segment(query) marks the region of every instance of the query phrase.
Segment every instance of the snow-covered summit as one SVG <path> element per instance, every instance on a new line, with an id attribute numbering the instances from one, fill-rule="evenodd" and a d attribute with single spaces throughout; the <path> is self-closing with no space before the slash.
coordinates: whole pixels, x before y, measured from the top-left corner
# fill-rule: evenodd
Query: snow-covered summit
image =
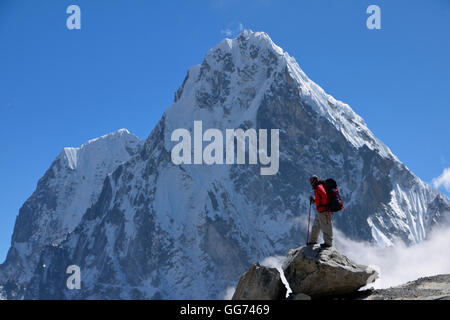
<path id="1" fill-rule="evenodd" d="M 191 67 L 185 80 L 176 94 L 176 102 L 165 112 L 169 123 L 179 127 L 191 128 L 194 119 L 202 119 L 211 127 L 219 128 L 237 126 L 244 121 L 255 123 L 256 114 L 261 100 L 268 92 L 271 86 L 276 86 L 280 79 L 276 77 L 280 72 L 286 72 L 295 81 L 299 96 L 305 104 L 309 105 L 318 115 L 327 119 L 357 148 L 365 146 L 380 153 L 384 157 L 397 159 L 386 145 L 376 138 L 368 128 L 363 119 L 352 110 L 349 105 L 337 100 L 327 93 L 307 76 L 300 67 L 295 59 L 274 43 L 267 33 L 244 30 L 239 36 L 233 39 L 226 38 L 217 45 L 208 51 L 202 64 Z M 166 147 L 170 149 L 170 143 L 166 142 Z M 172 126 L 166 130 L 174 130 Z"/>
<path id="2" fill-rule="evenodd" d="M 225 38 L 217 45 L 208 51 L 207 56 L 218 49 L 221 49 L 226 51 L 233 50 L 239 50 L 243 48 L 242 44 L 245 40 L 251 48 L 268 49 L 281 56 L 285 53 L 284 50 L 274 43 L 268 34 L 264 32 L 255 32 L 249 29 L 245 29 L 239 36 L 233 39 Z"/>
<path id="3" fill-rule="evenodd" d="M 107 174 L 111 173 L 123 162 L 128 160 L 140 150 L 142 142 L 139 138 L 133 135 L 126 129 L 120 129 L 116 131 L 88 141 L 78 148 L 66 147 L 57 157 L 46 176 L 51 174 L 52 178 L 46 181 L 46 187 L 54 188 L 56 198 L 58 203 L 54 211 L 57 222 L 52 222 L 60 227 L 59 232 L 47 232 L 48 225 L 43 225 L 42 233 L 46 235 L 54 238 L 58 235 L 63 235 L 71 231 L 76 227 L 87 208 L 92 205 L 97 198 L 103 185 L 103 182 Z M 38 229 L 34 234 L 40 233 Z"/>
<path id="4" fill-rule="evenodd" d="M 70 169 L 74 170 L 78 167 L 80 158 L 82 160 L 87 158 L 92 167 L 92 154 L 97 154 L 99 157 L 96 162 L 103 161 L 105 157 L 114 158 L 116 163 L 126 156 L 117 153 L 128 153 L 129 149 L 132 153 L 134 149 L 138 148 L 141 142 L 140 139 L 133 135 L 126 129 L 123 128 L 97 138 L 92 139 L 76 148 L 72 147 L 65 147 L 62 152 L 58 155 L 57 159 L 61 159 L 67 164 Z M 83 170 L 86 165 L 83 161 L 80 170 Z"/>

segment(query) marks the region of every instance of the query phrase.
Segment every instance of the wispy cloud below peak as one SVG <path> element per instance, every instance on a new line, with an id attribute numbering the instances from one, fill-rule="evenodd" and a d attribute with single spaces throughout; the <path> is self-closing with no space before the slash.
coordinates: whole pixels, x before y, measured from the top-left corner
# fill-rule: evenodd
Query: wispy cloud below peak
<path id="1" fill-rule="evenodd" d="M 221 30 L 220 32 L 227 37 L 232 37 L 236 36 L 244 30 L 244 27 L 242 22 L 237 22 L 239 23 L 231 22 L 233 23 L 229 23 L 226 28 Z"/>
<path id="2" fill-rule="evenodd" d="M 450 168 L 446 168 L 441 175 L 437 177 L 432 180 L 432 183 L 435 188 L 438 188 L 443 187 L 446 191 L 450 192 Z"/>

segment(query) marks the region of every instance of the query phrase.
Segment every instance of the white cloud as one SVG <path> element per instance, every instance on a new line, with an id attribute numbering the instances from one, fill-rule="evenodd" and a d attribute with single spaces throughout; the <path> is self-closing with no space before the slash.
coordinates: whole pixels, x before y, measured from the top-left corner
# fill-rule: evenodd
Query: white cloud
<path id="1" fill-rule="evenodd" d="M 334 229 L 334 245 L 338 250 L 357 263 L 369 266 L 378 271 L 380 276 L 373 284 L 370 284 L 364 288 L 372 287 L 376 289 L 397 286 L 417 279 L 423 277 L 450 273 L 450 256 L 448 252 L 447 244 L 450 243 L 450 226 L 438 228 L 432 231 L 427 240 L 415 245 L 408 246 L 401 242 L 397 243 L 393 246 L 387 247 L 367 242 L 351 240 L 344 235 L 340 230 Z M 285 256 L 272 256 L 262 260 L 261 265 L 277 268 L 282 276 L 282 280 L 288 290 L 288 295 L 291 291 L 284 275 L 281 267 L 286 258 Z"/>
<path id="2" fill-rule="evenodd" d="M 444 187 L 446 190 L 446 191 L 450 192 L 450 168 L 446 168 L 441 175 L 436 178 L 435 177 L 432 181 L 433 186 L 436 188 Z"/>
<path id="3" fill-rule="evenodd" d="M 343 233 L 335 229 L 335 244 L 336 248 L 351 259 L 360 264 L 367 265 L 377 270 L 380 274 L 380 278 L 374 283 L 373 287 L 378 288 L 386 288 L 399 285 L 423 277 L 450 273 L 450 256 L 448 252 L 447 244 L 450 240 L 450 227 L 447 226 L 436 229 L 430 233 L 428 239 L 418 244 L 408 246 L 403 243 L 397 243 L 393 246 L 388 247 L 384 247 L 365 242 L 360 242 L 348 239 Z"/>
<path id="4" fill-rule="evenodd" d="M 242 22 L 235 23 L 233 22 L 234 23 L 229 23 L 227 27 L 219 32 L 221 32 L 221 34 L 223 34 L 227 37 L 232 37 L 237 35 L 243 31 L 244 29 Z"/>
<path id="5" fill-rule="evenodd" d="M 231 30 L 227 28 L 228 29 L 221 30 L 221 33 L 228 37 L 232 35 L 232 30 Z"/>

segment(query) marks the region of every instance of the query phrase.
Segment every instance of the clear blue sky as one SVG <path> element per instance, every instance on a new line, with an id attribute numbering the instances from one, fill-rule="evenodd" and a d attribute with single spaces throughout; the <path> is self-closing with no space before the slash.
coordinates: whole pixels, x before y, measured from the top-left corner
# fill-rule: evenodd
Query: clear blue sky
<path id="1" fill-rule="evenodd" d="M 308 76 L 336 98 L 347 103 L 364 118 L 369 127 L 414 173 L 427 182 L 441 174 L 444 168 L 450 167 L 449 129 L 450 107 L 450 0 L 396 1 L 365 0 L 273 1 L 238 1 L 214 0 L 210 1 L 78 0 L 0 0 L 0 262 L 5 258 L 18 210 L 36 187 L 37 182 L 63 147 L 80 145 L 90 139 L 124 127 L 141 138 L 146 138 L 167 107 L 172 103 L 174 93 L 182 82 L 190 66 L 201 63 L 205 53 L 222 39 L 227 28 L 236 31 L 240 23 L 247 29 L 267 32 L 277 44 L 294 56 Z M 371 3 L 381 7 L 381 30 L 367 30 L 366 25 L 366 9 Z M 71 3 L 81 7 L 81 30 L 66 29 L 66 9 Z"/>

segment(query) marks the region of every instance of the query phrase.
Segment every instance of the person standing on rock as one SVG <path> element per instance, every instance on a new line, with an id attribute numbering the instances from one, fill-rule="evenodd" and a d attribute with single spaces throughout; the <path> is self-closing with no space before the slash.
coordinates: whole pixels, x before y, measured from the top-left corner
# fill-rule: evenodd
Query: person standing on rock
<path id="1" fill-rule="evenodd" d="M 324 243 L 320 244 L 322 248 L 327 248 L 332 246 L 333 234 L 331 216 L 328 211 L 327 206 L 327 195 L 326 191 L 324 187 L 320 182 L 317 176 L 313 175 L 310 179 L 310 183 L 314 191 L 315 197 L 310 196 L 310 203 L 315 203 L 317 211 L 312 228 L 310 240 L 308 241 L 307 245 L 312 245 L 316 244 L 319 236 L 321 230 L 323 234 Z"/>

